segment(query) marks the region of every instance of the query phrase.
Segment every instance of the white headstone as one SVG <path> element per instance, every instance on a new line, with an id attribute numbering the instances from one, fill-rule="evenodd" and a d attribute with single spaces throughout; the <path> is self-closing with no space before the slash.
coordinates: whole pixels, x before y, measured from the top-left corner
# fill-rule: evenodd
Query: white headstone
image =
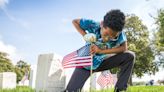
<path id="1" fill-rule="evenodd" d="M 54 54 L 43 54 L 39 56 L 38 61 L 37 67 L 36 80 L 36 90 L 37 92 L 41 91 L 52 92 L 60 92 L 64 90 L 66 81 L 66 77 L 62 76 L 61 77 L 63 70 L 62 72 L 61 66 L 62 68 L 61 63 L 62 57 L 58 55 Z"/>
<path id="2" fill-rule="evenodd" d="M 35 88 L 35 84 L 36 76 L 36 69 L 32 69 L 31 68 L 30 73 L 29 85 L 31 88 Z"/>
<path id="3" fill-rule="evenodd" d="M 25 80 L 23 84 L 20 80 L 18 83 L 18 86 L 29 86 L 29 80 Z"/>
<path id="4" fill-rule="evenodd" d="M 96 73 L 93 73 L 92 76 L 90 77 L 91 79 L 90 79 L 90 82 L 91 82 L 91 87 L 92 89 L 96 89 L 96 78 L 97 78 Z M 92 78 L 91 77 L 92 77 Z"/>
<path id="5" fill-rule="evenodd" d="M 4 73 L 0 73 L 0 89 L 5 89 L 3 88 L 7 89 L 5 88 L 10 89 L 17 87 L 16 86 L 16 74 L 13 72 L 2 72 Z"/>
<path id="6" fill-rule="evenodd" d="M 92 79 L 91 77 L 88 78 L 84 85 L 83 89 L 81 90 L 89 92 L 88 91 L 90 90 L 90 86 L 92 90 L 93 89 L 96 90 L 97 88 L 96 81 L 97 77 L 97 73 L 93 73 L 92 75 Z"/>

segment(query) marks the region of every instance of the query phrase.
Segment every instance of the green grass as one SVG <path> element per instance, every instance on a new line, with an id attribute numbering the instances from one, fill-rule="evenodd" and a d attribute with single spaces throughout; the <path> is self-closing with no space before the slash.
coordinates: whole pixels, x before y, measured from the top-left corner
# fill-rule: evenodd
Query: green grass
<path id="1" fill-rule="evenodd" d="M 14 89 L 2 89 L 4 90 L 0 89 L 0 92 L 35 92 L 35 90 L 29 87 L 25 86 L 18 86 Z"/>
<path id="2" fill-rule="evenodd" d="M 126 92 L 164 92 L 164 86 L 132 86 L 128 88 Z M 97 92 L 113 92 L 114 89 L 105 89 L 107 90 L 94 91 Z"/>
<path id="3" fill-rule="evenodd" d="M 126 92 L 164 92 L 164 86 L 136 86 L 132 87 L 129 87 L 128 91 Z"/>
<path id="4" fill-rule="evenodd" d="M 164 92 L 164 86 L 132 86 L 131 88 L 130 86 L 126 92 Z M 0 92 L 35 92 L 35 90 L 29 87 L 25 87 L 19 86 L 14 89 L 2 89 L 4 90 L 0 89 Z M 92 91 L 95 92 L 113 92 L 113 89 L 106 89 L 107 90 Z"/>

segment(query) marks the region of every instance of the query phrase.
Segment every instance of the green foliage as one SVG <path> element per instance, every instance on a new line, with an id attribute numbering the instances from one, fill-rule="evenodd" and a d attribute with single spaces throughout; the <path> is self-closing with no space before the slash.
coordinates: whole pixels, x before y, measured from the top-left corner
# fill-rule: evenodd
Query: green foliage
<path id="1" fill-rule="evenodd" d="M 22 80 L 22 79 L 26 72 L 27 73 L 29 74 L 30 69 L 30 65 L 28 65 L 25 61 L 19 60 L 21 61 L 18 61 L 15 67 L 15 72 L 17 75 L 17 83 Z"/>
<path id="2" fill-rule="evenodd" d="M 157 52 L 158 61 L 157 61 L 159 66 L 160 66 L 164 67 L 164 53 L 161 52 L 164 52 L 164 9 L 160 9 L 159 11 L 158 9 L 158 14 L 157 18 L 154 18 L 156 22 L 155 22 L 157 26 L 158 27 L 154 30 L 156 30 L 154 33 L 154 39 L 155 37 L 154 42 L 155 46 L 154 46 Z"/>
<path id="3" fill-rule="evenodd" d="M 145 73 L 154 74 L 158 71 L 158 65 L 160 65 L 156 62 L 154 62 L 157 51 L 153 48 L 154 44 L 149 38 L 149 32 L 146 26 L 141 22 L 143 21 L 139 19 L 139 17 L 133 14 L 131 15 L 127 15 L 126 20 L 126 22 L 124 30 L 126 32 L 128 44 L 128 49 L 134 52 L 135 52 L 136 56 L 135 65 L 134 64 L 133 74 L 136 74 L 138 78 L 139 77 L 142 77 Z M 111 70 L 112 73 L 116 73 L 118 72 L 118 68 L 115 68 Z"/>
<path id="4" fill-rule="evenodd" d="M 21 60 L 18 62 L 17 63 L 15 66 L 12 64 L 10 59 L 8 59 L 8 54 L 3 52 L 0 52 L 0 72 L 15 72 L 17 76 L 17 83 L 22 80 L 22 79 L 25 74 L 26 73 L 30 71 L 30 65 L 29 65 L 24 61 Z"/>
<path id="5" fill-rule="evenodd" d="M 0 72 L 13 72 L 14 70 L 14 66 L 8 58 L 8 56 L 7 58 L 8 54 L 3 52 L 0 52 Z"/>
<path id="6" fill-rule="evenodd" d="M 156 23 L 157 27 L 156 30 L 157 28 L 156 36 L 155 40 L 156 38 L 156 44 L 159 49 L 163 51 L 164 51 L 164 9 L 160 9 L 159 11 L 158 9 L 158 15 L 156 19 Z"/>
<path id="7" fill-rule="evenodd" d="M 22 80 L 22 79 L 24 75 L 24 73 L 20 68 L 16 67 L 15 68 L 15 72 L 17 76 L 17 83 Z"/>
<path id="8" fill-rule="evenodd" d="M 146 26 L 142 23 L 142 19 L 141 21 L 138 16 L 131 14 L 133 15 L 128 15 L 126 20 L 125 31 L 127 35 L 128 45 L 128 49 L 135 52 L 136 56 L 136 62 L 135 62 L 133 74 L 135 74 L 139 77 L 140 77 L 144 76 L 142 75 L 146 73 L 152 74 L 155 74 L 156 71 L 158 71 L 158 68 L 156 63 L 152 61 L 156 58 L 155 57 L 154 52 L 151 46 L 151 45 L 149 37 L 149 32 Z"/>

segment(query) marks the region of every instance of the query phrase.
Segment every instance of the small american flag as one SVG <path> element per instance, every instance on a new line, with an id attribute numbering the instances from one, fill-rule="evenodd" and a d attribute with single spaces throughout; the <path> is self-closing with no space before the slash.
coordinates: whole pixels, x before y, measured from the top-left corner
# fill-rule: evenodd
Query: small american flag
<path id="1" fill-rule="evenodd" d="M 112 85 L 114 83 L 112 74 L 111 74 L 109 70 L 108 70 L 101 72 L 101 73 L 97 80 L 97 82 L 103 89 L 105 86 Z"/>
<path id="2" fill-rule="evenodd" d="M 88 45 L 87 45 L 83 47 L 78 50 L 71 53 L 67 55 L 63 58 L 62 64 L 63 68 L 71 68 L 76 67 L 91 66 L 92 64 L 92 56 L 90 54 L 89 50 L 90 46 Z"/>

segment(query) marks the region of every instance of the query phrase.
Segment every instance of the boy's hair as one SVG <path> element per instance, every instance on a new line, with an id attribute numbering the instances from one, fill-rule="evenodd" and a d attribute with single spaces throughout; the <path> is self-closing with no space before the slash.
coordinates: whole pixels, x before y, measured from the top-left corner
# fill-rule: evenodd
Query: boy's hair
<path id="1" fill-rule="evenodd" d="M 117 9 L 116 10 L 112 10 L 108 12 L 107 13 L 104 17 L 103 25 L 104 27 L 108 27 L 115 31 L 119 32 L 123 30 L 122 29 L 124 28 L 125 21 L 125 17 L 124 13 Z"/>

